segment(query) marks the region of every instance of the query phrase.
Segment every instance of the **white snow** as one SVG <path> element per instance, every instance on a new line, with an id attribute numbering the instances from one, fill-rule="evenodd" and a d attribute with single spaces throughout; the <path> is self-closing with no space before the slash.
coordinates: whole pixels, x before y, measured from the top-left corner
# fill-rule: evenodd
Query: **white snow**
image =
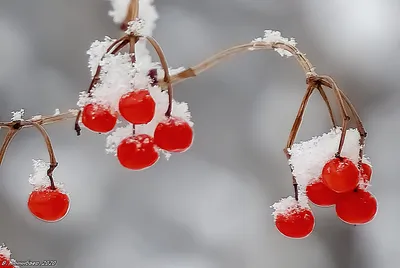
<path id="1" fill-rule="evenodd" d="M 105 36 L 104 40 L 101 41 L 97 40 L 92 43 L 88 51 L 87 50 L 87 55 L 89 55 L 89 61 L 88 65 L 92 76 L 93 77 L 96 72 L 96 71 L 101 59 L 105 54 L 107 50 L 116 39 L 111 39 L 110 37 L 106 36 Z"/>
<path id="2" fill-rule="evenodd" d="M 341 128 L 337 128 L 331 129 L 331 131 L 320 136 L 314 137 L 310 140 L 294 144 L 288 151 L 291 156 L 289 162 L 293 167 L 293 175 L 295 176 L 300 188 L 304 189 L 311 180 L 318 178 L 321 174 L 324 165 L 331 159 L 333 159 L 337 151 L 341 135 Z M 357 166 L 360 146 L 359 141 L 360 135 L 357 129 L 347 129 L 346 136 L 341 156 L 349 158 Z M 369 160 L 364 156 L 363 162 L 370 164 Z"/>
<path id="3" fill-rule="evenodd" d="M 33 167 L 34 171 L 29 177 L 29 183 L 36 188 L 46 187 L 50 186 L 50 181 L 47 175 L 47 171 L 50 167 L 50 163 L 48 163 L 42 160 L 37 160 L 33 159 Z M 55 185 L 59 190 L 63 191 L 64 187 L 63 183 L 62 183 L 55 181 Z"/>
<path id="4" fill-rule="evenodd" d="M 272 44 L 278 42 L 287 44 L 292 46 L 296 46 L 298 44 L 297 43 L 294 38 L 286 38 L 282 37 L 281 32 L 277 31 L 269 30 L 265 30 L 264 32 L 264 36 L 255 39 L 251 42 L 254 44 L 260 43 L 260 42 Z M 281 48 L 275 48 L 274 50 L 279 53 L 282 57 L 284 56 L 289 57 L 293 54 Z"/>
<path id="5" fill-rule="evenodd" d="M 19 110 L 21 111 L 15 111 L 11 112 L 12 114 L 11 122 L 12 121 L 14 121 L 23 120 L 24 112 L 25 112 L 24 109 Z"/>
<path id="6" fill-rule="evenodd" d="M 275 211 L 271 214 L 274 216 L 274 220 L 279 215 L 290 213 L 291 213 L 295 210 L 306 209 L 310 209 L 310 206 L 309 206 L 307 197 L 304 195 L 299 195 L 298 201 L 296 201 L 294 197 L 290 196 L 285 198 L 283 198 L 279 201 L 273 204 L 271 207 Z"/>
<path id="7" fill-rule="evenodd" d="M 133 34 L 136 36 L 143 36 L 143 30 L 145 26 L 145 22 L 143 19 L 137 18 L 135 20 L 128 22 L 128 26 L 126 31 L 124 32 L 129 35 L 129 34 Z"/>
<path id="8" fill-rule="evenodd" d="M 1 255 L 7 258 L 8 259 L 12 258 L 11 257 L 11 251 L 4 245 L 6 244 L 2 244 L 0 247 L 0 255 Z"/>

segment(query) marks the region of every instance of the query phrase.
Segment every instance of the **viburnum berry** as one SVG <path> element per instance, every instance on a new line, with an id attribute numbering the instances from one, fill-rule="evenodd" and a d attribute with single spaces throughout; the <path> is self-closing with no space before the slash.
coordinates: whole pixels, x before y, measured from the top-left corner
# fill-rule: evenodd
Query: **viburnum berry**
<path id="1" fill-rule="evenodd" d="M 70 201 L 68 195 L 62 192 L 58 189 L 53 190 L 49 187 L 42 187 L 32 191 L 29 197 L 28 202 L 28 207 L 31 213 L 38 218 L 44 221 L 53 222 L 58 221 L 65 217 L 69 210 L 70 205 Z"/>
<path id="2" fill-rule="evenodd" d="M 339 196 L 336 205 L 336 213 L 339 218 L 343 221 L 347 223 L 356 225 L 363 224 L 367 223 L 373 220 L 377 212 L 377 208 L 378 206 L 376 198 L 369 192 L 365 190 L 361 189 L 357 189 L 350 192 L 341 194 Z"/>
<path id="3" fill-rule="evenodd" d="M 305 238 L 313 231 L 315 223 L 315 219 L 312 211 L 308 208 L 300 207 L 296 207 L 288 208 L 288 210 L 283 213 L 277 213 L 275 220 L 275 224 L 280 233 L 290 238 Z"/>
<path id="4" fill-rule="evenodd" d="M 115 126 L 117 121 L 117 117 L 116 113 L 112 112 L 110 108 L 105 105 L 93 103 L 88 103 L 90 104 L 85 105 L 82 112 L 82 122 L 85 127 L 95 132 L 106 133 L 112 130 Z"/>
<path id="5" fill-rule="evenodd" d="M 137 170 L 141 170 L 149 167 L 156 163 L 159 158 L 159 154 L 155 147 L 154 141 L 152 137 L 146 134 L 141 134 L 135 136 L 126 138 L 121 141 L 117 148 L 117 157 L 121 165 L 128 169 Z"/>
<path id="6" fill-rule="evenodd" d="M 0 267 L 10 268 L 14 268 L 15 266 L 11 264 L 10 259 L 3 255 L 0 255 Z"/>
<path id="7" fill-rule="evenodd" d="M 349 159 L 345 157 L 338 157 L 328 161 L 323 168 L 322 173 L 322 180 L 325 185 L 332 190 L 338 193 L 342 193 L 354 190 L 357 186 L 359 182 L 359 171 L 355 164 Z"/>
<path id="8" fill-rule="evenodd" d="M 183 152 L 187 150 L 191 146 L 193 139 L 194 132 L 192 128 L 187 121 L 181 118 L 172 116 L 165 119 L 158 124 L 155 130 L 154 137 L 155 144 L 160 148 L 166 151 L 171 152 Z"/>
<path id="9" fill-rule="evenodd" d="M 307 185 L 306 190 L 306 194 L 309 200 L 310 201 L 314 204 L 320 206 L 325 206 L 323 207 L 331 206 L 335 204 L 339 194 L 335 192 L 329 188 L 323 183 L 321 178 L 318 179 L 313 181 L 309 184 Z"/>
<path id="10" fill-rule="evenodd" d="M 363 163 L 361 164 L 360 173 L 362 180 L 363 183 L 368 184 L 370 182 L 372 174 L 372 167 L 369 165 L 365 163 Z"/>
<path id="11" fill-rule="evenodd" d="M 154 100 L 147 89 L 140 89 L 140 90 L 136 90 L 128 93 L 124 95 L 120 98 L 119 105 L 119 111 L 122 117 L 126 119 L 129 122 L 133 124 L 146 124 L 150 122 L 153 118 L 155 114 L 155 108 L 156 104 Z"/>

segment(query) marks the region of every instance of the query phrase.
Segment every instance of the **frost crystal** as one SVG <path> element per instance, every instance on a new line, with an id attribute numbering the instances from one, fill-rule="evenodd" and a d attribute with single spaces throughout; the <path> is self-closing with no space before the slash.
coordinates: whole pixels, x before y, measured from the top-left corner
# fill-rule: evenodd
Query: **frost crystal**
<path id="1" fill-rule="evenodd" d="M 10 112 L 12 113 L 12 116 L 11 121 L 16 121 L 23 120 L 24 113 L 24 109 L 19 110 L 21 111 Z"/>
<path id="2" fill-rule="evenodd" d="M 41 120 L 42 119 L 42 115 L 34 115 L 36 116 L 32 116 L 31 120 L 36 121 Z"/>
<path id="3" fill-rule="evenodd" d="M 55 110 L 54 114 L 55 116 L 60 114 L 60 110 L 58 108 L 56 109 Z"/>
<path id="4" fill-rule="evenodd" d="M 321 174 L 323 167 L 330 159 L 334 158 L 336 152 L 337 152 L 341 134 L 341 128 L 339 127 L 331 130 L 331 131 L 320 136 L 314 137 L 311 140 L 294 144 L 288 151 L 291 156 L 289 162 L 293 167 L 293 173 L 300 187 L 303 189 L 314 179 L 318 178 Z M 347 130 L 344 144 L 341 155 L 350 159 L 354 164 L 358 164 L 359 148 L 360 150 L 359 142 L 360 134 L 355 128 Z M 370 164 L 367 158 L 363 157 L 363 162 Z"/>
<path id="5" fill-rule="evenodd" d="M 292 46 L 296 46 L 298 44 L 297 43 L 294 38 L 292 38 L 288 39 L 281 36 L 281 32 L 277 31 L 269 30 L 265 30 L 264 33 L 264 37 L 256 38 L 251 42 L 255 44 L 261 42 L 268 43 L 272 44 L 278 42 L 287 44 Z M 274 50 L 279 53 L 282 57 L 284 56 L 289 57 L 293 54 L 281 48 L 275 48 Z"/>
<path id="6" fill-rule="evenodd" d="M 50 185 L 50 181 L 47 175 L 47 171 L 50 167 L 50 163 L 48 163 L 42 160 L 34 160 L 33 158 L 33 167 L 34 171 L 29 177 L 29 183 L 36 188 L 45 187 L 51 186 Z M 64 188 L 62 183 L 55 182 L 56 187 L 61 190 Z"/>
<path id="7" fill-rule="evenodd" d="M 5 258 L 10 259 L 11 257 L 11 251 L 4 245 L 6 244 L 2 244 L 0 247 L 0 255 L 4 256 Z"/>
<path id="8" fill-rule="evenodd" d="M 129 35 L 129 34 L 133 34 L 136 36 L 143 36 L 143 32 L 142 32 L 145 26 L 145 21 L 142 19 L 138 18 L 132 21 L 128 22 L 128 27 L 125 33 Z"/>
<path id="9" fill-rule="evenodd" d="M 285 198 L 283 198 L 279 201 L 273 204 L 271 207 L 275 211 L 271 214 L 273 215 L 275 219 L 279 215 L 285 214 L 293 212 L 293 210 L 302 209 L 307 208 L 305 209 L 310 209 L 307 197 L 304 195 L 299 195 L 298 201 L 296 201 L 294 197 L 290 196 Z"/>

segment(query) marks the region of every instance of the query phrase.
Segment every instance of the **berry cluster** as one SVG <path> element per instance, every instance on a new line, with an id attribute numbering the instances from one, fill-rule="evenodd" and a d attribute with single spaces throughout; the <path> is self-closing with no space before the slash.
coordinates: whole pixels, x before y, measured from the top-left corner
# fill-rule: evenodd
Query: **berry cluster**
<path id="1" fill-rule="evenodd" d="M 11 260 L 11 252 L 4 244 L 0 246 L 0 267 L 11 268 L 18 268 L 18 267 L 13 265 L 14 261 L 15 262 L 12 258 Z"/>
<path id="2" fill-rule="evenodd" d="M 117 148 L 117 157 L 122 166 L 134 170 L 140 170 L 152 166 L 159 158 L 159 149 L 169 152 L 184 152 L 191 146 L 193 138 L 193 130 L 187 121 L 179 117 L 173 116 L 165 116 L 156 126 L 153 136 L 146 134 L 134 134 L 121 140 Z M 156 111 L 156 103 L 148 89 L 136 89 L 121 96 L 118 105 L 119 115 L 134 126 L 148 124 L 153 121 Z M 109 106 L 98 103 L 89 103 L 84 106 L 82 113 L 82 123 L 89 129 L 95 132 L 106 133 L 114 129 L 117 123 L 117 119 L 118 113 Z"/>

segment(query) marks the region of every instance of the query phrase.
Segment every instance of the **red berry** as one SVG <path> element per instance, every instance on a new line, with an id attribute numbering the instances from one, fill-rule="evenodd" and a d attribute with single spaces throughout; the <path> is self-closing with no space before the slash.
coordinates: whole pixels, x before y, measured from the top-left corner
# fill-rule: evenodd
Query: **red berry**
<path id="1" fill-rule="evenodd" d="M 0 255 L 0 267 L 12 268 L 16 267 L 12 265 L 10 261 L 10 259 L 9 259 L 5 256 L 4 255 Z"/>
<path id="2" fill-rule="evenodd" d="M 275 224 L 280 233 L 290 238 L 305 238 L 311 233 L 314 228 L 315 223 L 315 219 L 311 210 L 307 208 L 299 207 L 290 208 L 284 213 L 280 213 L 276 215 Z"/>
<path id="3" fill-rule="evenodd" d="M 32 191 L 29 197 L 28 202 L 28 207 L 31 213 L 38 218 L 44 221 L 50 222 L 54 222 L 60 220 L 65 217 L 69 210 L 70 205 L 70 201 L 68 195 L 62 192 L 58 189 L 53 190 L 49 187 L 44 187 Z"/>
<path id="4" fill-rule="evenodd" d="M 362 163 L 360 171 L 360 174 L 363 181 L 363 183 L 368 184 L 370 182 L 372 174 L 372 167 L 369 165 L 365 163 Z"/>
<path id="5" fill-rule="evenodd" d="M 334 158 L 327 162 L 323 168 L 322 173 L 322 180 L 325 185 L 332 190 L 338 193 L 342 193 L 354 190 L 357 186 L 359 182 L 359 172 L 355 164 L 349 159 L 345 157 L 340 158 Z"/>
<path id="6" fill-rule="evenodd" d="M 306 190 L 306 194 L 308 198 L 313 204 L 326 207 L 329 206 L 336 204 L 336 201 L 339 194 L 328 188 L 322 181 L 320 177 L 319 179 L 314 181 L 307 185 Z"/>
<path id="7" fill-rule="evenodd" d="M 89 129 L 95 132 L 104 133 L 111 131 L 115 127 L 117 120 L 116 113 L 113 113 L 110 108 L 104 105 L 93 103 L 91 103 L 86 105 L 83 109 L 82 114 L 82 121 L 83 125 Z"/>
<path id="8" fill-rule="evenodd" d="M 169 117 L 158 124 L 155 130 L 154 137 L 155 144 L 160 148 L 167 151 L 172 152 L 183 152 L 187 150 L 191 146 L 193 139 L 193 130 L 187 121 L 177 117 Z"/>
<path id="9" fill-rule="evenodd" d="M 119 105 L 119 111 L 122 117 L 123 117 L 129 122 L 133 124 L 146 124 L 150 122 L 153 118 L 155 114 L 155 108 L 156 104 L 154 100 L 151 96 L 148 90 L 144 89 L 136 90 L 128 93 L 124 95 L 120 98 Z"/>
<path id="10" fill-rule="evenodd" d="M 339 218 L 346 223 L 355 225 L 368 223 L 368 222 L 372 221 L 377 212 L 377 201 L 375 197 L 369 192 L 362 189 L 359 189 L 343 194 L 342 193 L 339 197 L 336 204 L 336 213 Z"/>
<path id="11" fill-rule="evenodd" d="M 141 170 L 149 167 L 156 163 L 159 158 L 159 154 L 156 149 L 154 143 L 153 138 L 146 134 L 142 134 L 132 137 L 125 138 L 118 146 L 117 151 L 117 155 L 118 159 L 122 166 L 129 169 L 136 170 Z"/>

